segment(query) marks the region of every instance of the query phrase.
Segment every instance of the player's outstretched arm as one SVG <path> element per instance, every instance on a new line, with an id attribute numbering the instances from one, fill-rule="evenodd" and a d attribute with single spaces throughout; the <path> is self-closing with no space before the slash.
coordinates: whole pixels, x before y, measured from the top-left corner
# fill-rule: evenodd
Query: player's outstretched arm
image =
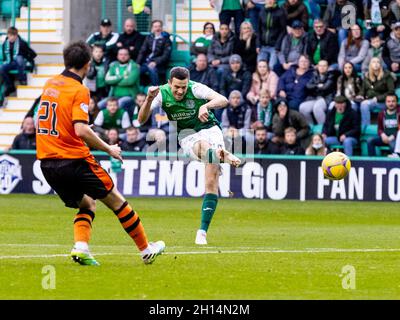
<path id="1" fill-rule="evenodd" d="M 84 142 L 90 147 L 102 151 L 106 152 L 112 157 L 121 161 L 123 160 L 121 156 L 121 148 L 117 145 L 109 145 L 99 138 L 94 132 L 87 124 L 78 122 L 74 124 L 74 129 L 77 136 L 84 140 Z"/>
<path id="2" fill-rule="evenodd" d="M 158 94 L 159 92 L 159 87 L 155 86 L 153 86 L 148 89 L 148 93 L 144 103 L 140 109 L 139 112 L 138 116 L 138 120 L 140 124 L 144 124 L 149 118 L 151 114 L 151 106 L 154 99 Z"/>
<path id="3" fill-rule="evenodd" d="M 227 98 L 220 94 L 212 90 L 211 90 L 206 99 L 210 101 L 200 107 L 198 117 L 202 123 L 208 121 L 208 111 L 211 109 L 218 109 L 223 108 L 227 106 L 228 102 Z"/>

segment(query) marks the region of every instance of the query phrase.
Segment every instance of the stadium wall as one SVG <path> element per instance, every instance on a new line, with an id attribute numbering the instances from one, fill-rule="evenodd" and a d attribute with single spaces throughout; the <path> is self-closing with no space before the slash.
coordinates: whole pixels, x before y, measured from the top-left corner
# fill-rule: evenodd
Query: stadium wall
<path id="1" fill-rule="evenodd" d="M 235 198 L 284 200 L 282 199 L 313 200 L 396 201 L 400 201 L 400 170 L 398 161 L 385 158 L 374 159 L 352 158 L 352 168 L 348 177 L 340 181 L 330 181 L 324 178 L 320 165 L 322 158 L 273 156 L 262 156 L 256 159 L 248 159 L 240 169 L 234 169 L 225 164 L 223 166 L 223 174 L 220 178 L 220 197 L 229 198 L 232 191 Z M 103 167 L 110 172 L 119 190 L 126 196 L 145 197 L 201 197 L 204 193 L 204 165 L 198 162 L 190 162 L 182 160 L 165 160 L 146 158 L 144 153 L 125 153 L 124 162 L 118 173 L 113 172 L 112 168 L 117 171 L 109 157 L 102 153 L 96 153 L 97 158 Z M 0 155 L 0 194 L 19 193 L 30 193 L 42 195 L 52 193 L 41 172 L 40 163 L 32 152 L 13 152 L 7 154 Z"/>
<path id="2" fill-rule="evenodd" d="M 73 0 L 64 0 L 65 18 L 64 39 L 67 44 L 69 41 L 86 40 L 90 34 L 99 30 L 99 26 L 101 19 L 101 1 L 97 0 L 87 0 L 83 1 Z"/>

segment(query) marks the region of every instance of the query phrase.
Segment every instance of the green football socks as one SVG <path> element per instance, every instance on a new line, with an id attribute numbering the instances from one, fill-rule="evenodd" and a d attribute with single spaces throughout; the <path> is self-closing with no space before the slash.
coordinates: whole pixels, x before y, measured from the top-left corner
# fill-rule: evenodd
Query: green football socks
<path id="1" fill-rule="evenodd" d="M 218 203 L 218 196 L 215 194 L 208 193 L 210 194 L 206 194 L 203 200 L 202 212 L 201 219 L 201 225 L 200 229 L 205 231 L 207 232 Z"/>

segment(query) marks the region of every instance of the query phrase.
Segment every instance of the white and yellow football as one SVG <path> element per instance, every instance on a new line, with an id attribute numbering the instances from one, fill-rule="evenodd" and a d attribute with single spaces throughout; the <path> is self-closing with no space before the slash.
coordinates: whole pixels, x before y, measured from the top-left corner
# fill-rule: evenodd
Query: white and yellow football
<path id="1" fill-rule="evenodd" d="M 350 171 L 351 167 L 351 163 L 348 157 L 344 153 L 340 152 L 333 152 L 324 157 L 322 164 L 322 169 L 325 177 L 331 180 L 339 180 L 343 179 L 347 176 Z"/>

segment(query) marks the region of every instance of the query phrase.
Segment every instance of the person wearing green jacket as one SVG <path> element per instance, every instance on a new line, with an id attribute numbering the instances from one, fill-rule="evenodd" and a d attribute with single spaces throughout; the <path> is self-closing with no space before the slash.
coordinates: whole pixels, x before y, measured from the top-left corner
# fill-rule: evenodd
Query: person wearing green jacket
<path id="1" fill-rule="evenodd" d="M 139 67 L 134 61 L 130 59 L 129 50 L 125 48 L 122 48 L 118 50 L 117 60 L 111 64 L 105 78 L 106 84 L 110 86 L 110 92 L 108 96 L 118 98 L 119 106 L 129 113 L 130 117 L 132 117 L 132 110 L 135 97 L 139 93 L 140 75 Z M 105 108 L 107 103 L 107 98 L 100 101 L 98 105 L 101 110 Z"/>

